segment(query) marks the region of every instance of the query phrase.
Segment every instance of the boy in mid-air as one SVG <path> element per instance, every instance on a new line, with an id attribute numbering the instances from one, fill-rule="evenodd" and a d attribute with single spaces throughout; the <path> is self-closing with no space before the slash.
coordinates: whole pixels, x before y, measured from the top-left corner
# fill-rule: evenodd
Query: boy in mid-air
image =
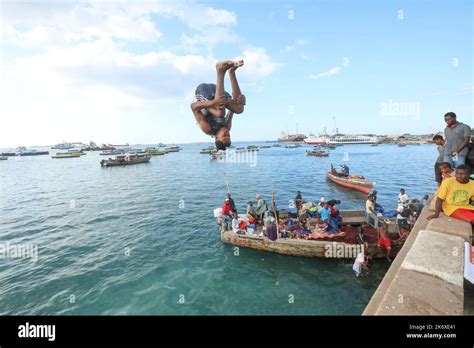
<path id="1" fill-rule="evenodd" d="M 241 114 L 244 110 L 245 96 L 241 93 L 236 76 L 236 69 L 243 65 L 243 61 L 228 61 L 221 61 L 216 63 L 217 79 L 216 84 L 210 84 L 202 83 L 196 88 L 195 95 L 195 99 L 191 105 L 193 113 L 201 129 L 204 133 L 215 137 L 215 143 L 217 150 L 224 150 L 231 145 L 230 131 L 232 126 L 233 113 Z M 224 86 L 224 76 L 228 70 L 232 89 L 232 95 L 225 91 Z"/>

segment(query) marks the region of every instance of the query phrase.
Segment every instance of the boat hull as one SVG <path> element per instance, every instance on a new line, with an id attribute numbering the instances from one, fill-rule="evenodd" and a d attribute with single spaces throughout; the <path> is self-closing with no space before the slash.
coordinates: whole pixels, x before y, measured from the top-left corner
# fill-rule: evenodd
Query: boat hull
<path id="1" fill-rule="evenodd" d="M 338 177 L 334 175 L 329 172 L 327 172 L 327 178 L 333 182 L 342 186 L 356 190 L 367 194 L 371 192 L 375 185 L 375 183 L 369 182 L 363 183 L 348 179 Z"/>

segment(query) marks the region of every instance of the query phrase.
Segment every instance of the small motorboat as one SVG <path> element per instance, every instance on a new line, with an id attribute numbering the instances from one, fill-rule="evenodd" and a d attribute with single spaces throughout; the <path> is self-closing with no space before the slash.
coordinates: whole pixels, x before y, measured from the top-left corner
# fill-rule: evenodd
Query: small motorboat
<path id="1" fill-rule="evenodd" d="M 327 173 L 327 178 L 331 181 L 339 185 L 352 189 L 368 194 L 372 191 L 376 184 L 375 182 L 371 182 L 367 180 L 364 176 L 353 175 L 349 175 L 345 176 L 335 170 L 331 164 L 331 169 Z"/>

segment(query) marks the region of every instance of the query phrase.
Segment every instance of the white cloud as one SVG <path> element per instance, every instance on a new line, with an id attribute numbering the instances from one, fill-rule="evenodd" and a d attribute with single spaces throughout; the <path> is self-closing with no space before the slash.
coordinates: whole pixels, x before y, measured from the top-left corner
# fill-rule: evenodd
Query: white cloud
<path id="1" fill-rule="evenodd" d="M 305 46 L 306 45 L 306 41 L 302 39 L 297 39 L 291 44 L 286 46 L 283 50 L 285 52 L 291 52 L 295 50 L 296 48 Z"/>
<path id="2" fill-rule="evenodd" d="M 341 70 L 341 66 L 337 66 L 332 68 L 327 71 L 317 74 L 311 74 L 310 77 L 312 79 L 317 79 L 334 75 L 339 74 Z"/>
<path id="3" fill-rule="evenodd" d="M 249 79 L 262 78 L 268 76 L 281 66 L 281 64 L 273 61 L 264 48 L 251 47 L 244 50 L 242 57 L 237 57 L 234 59 L 243 59 L 245 64 L 241 71 L 242 76 L 248 77 Z"/>

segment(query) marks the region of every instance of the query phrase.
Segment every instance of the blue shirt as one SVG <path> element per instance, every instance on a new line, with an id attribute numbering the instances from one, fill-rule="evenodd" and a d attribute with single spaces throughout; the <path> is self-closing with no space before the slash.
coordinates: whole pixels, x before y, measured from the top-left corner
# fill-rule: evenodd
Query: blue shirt
<path id="1" fill-rule="evenodd" d="M 326 222 L 326 224 L 329 220 L 329 217 L 331 213 L 331 210 L 328 208 L 321 208 L 319 211 L 319 212 L 321 216 L 322 221 Z"/>

